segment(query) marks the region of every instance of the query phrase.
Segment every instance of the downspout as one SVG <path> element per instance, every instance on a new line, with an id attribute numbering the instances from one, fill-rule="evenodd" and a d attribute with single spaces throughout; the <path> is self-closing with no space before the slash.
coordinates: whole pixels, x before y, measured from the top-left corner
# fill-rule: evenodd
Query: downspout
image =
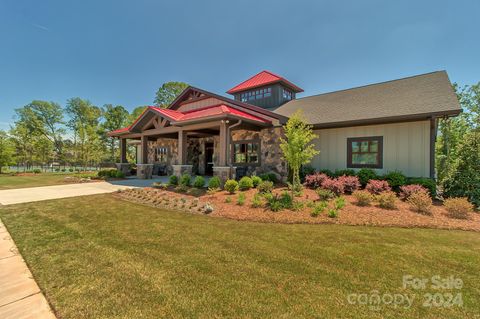
<path id="1" fill-rule="evenodd" d="M 231 133 L 231 129 L 236 127 L 242 124 L 242 120 L 239 120 L 238 122 L 230 126 L 228 126 L 227 131 L 227 152 L 227 159 L 226 159 L 229 164 L 230 169 L 232 169 L 232 163 L 230 153 L 230 143 Z"/>

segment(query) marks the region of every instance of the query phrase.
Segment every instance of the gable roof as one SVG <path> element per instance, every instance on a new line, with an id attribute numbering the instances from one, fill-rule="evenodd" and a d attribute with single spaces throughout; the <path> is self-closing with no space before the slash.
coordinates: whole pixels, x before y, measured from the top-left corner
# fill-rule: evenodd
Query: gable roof
<path id="1" fill-rule="evenodd" d="M 309 123 L 317 127 L 345 126 L 363 123 L 372 123 L 405 120 L 425 119 L 434 116 L 458 115 L 461 111 L 459 103 L 446 72 L 442 71 L 430 73 L 349 89 L 306 97 L 290 101 L 275 109 L 274 112 L 288 117 L 300 109 Z"/>
<path id="2" fill-rule="evenodd" d="M 295 92 L 303 92 L 303 90 L 286 79 L 269 71 L 264 70 L 255 75 L 239 84 L 227 91 L 228 94 L 232 94 L 243 91 L 262 86 L 269 84 L 278 83 L 282 83 L 293 90 Z"/>

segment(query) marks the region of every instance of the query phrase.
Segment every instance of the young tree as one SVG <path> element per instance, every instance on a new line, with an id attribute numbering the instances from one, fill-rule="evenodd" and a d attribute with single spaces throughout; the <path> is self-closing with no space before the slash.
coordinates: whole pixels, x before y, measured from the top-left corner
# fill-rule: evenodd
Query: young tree
<path id="1" fill-rule="evenodd" d="M 166 82 L 160 87 L 156 93 L 156 97 L 154 101 L 155 105 L 159 107 L 166 108 L 170 103 L 174 101 L 174 99 L 188 87 L 188 84 L 183 82 Z"/>
<path id="2" fill-rule="evenodd" d="M 108 104 L 103 106 L 103 115 L 104 121 L 101 126 L 103 131 L 102 138 L 108 145 L 110 156 L 110 160 L 115 163 L 116 157 L 116 151 L 118 148 L 118 140 L 115 138 L 107 136 L 107 132 L 122 128 L 126 126 L 128 121 L 129 115 L 128 111 L 121 105 L 115 106 Z"/>
<path id="3" fill-rule="evenodd" d="M 2 172 L 2 167 L 6 166 L 12 163 L 14 158 L 15 151 L 14 146 L 10 138 L 5 131 L 1 130 L 0 131 L 0 175 Z"/>
<path id="4" fill-rule="evenodd" d="M 284 127 L 285 138 L 280 138 L 280 147 L 283 153 L 283 157 L 287 162 L 289 167 L 292 171 L 292 178 L 293 189 L 297 189 L 301 187 L 300 174 L 300 169 L 302 165 L 308 164 L 315 155 L 319 153 L 311 142 L 318 137 L 318 136 L 313 133 L 312 126 L 307 124 L 304 120 L 301 111 L 299 110 L 292 116 L 290 118 Z"/>

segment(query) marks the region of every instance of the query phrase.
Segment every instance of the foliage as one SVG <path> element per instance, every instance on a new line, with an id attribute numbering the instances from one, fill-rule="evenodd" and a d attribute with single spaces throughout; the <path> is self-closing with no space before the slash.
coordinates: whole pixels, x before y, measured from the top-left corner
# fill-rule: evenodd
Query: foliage
<path id="1" fill-rule="evenodd" d="M 175 99 L 181 93 L 188 87 L 188 84 L 183 82 L 177 82 L 171 81 L 173 82 L 166 82 L 160 87 L 156 93 L 156 96 L 154 102 L 156 106 L 164 108 L 168 107 Z"/>
<path id="2" fill-rule="evenodd" d="M 346 203 L 346 201 L 345 197 L 341 196 L 339 197 L 337 197 L 334 202 L 334 206 L 336 210 L 339 210 L 345 207 Z"/>
<path id="3" fill-rule="evenodd" d="M 221 188 L 213 187 L 208 187 L 207 194 L 212 195 L 213 195 L 221 190 L 219 189 Z"/>
<path id="4" fill-rule="evenodd" d="M 416 193 L 422 192 L 428 194 L 428 190 L 424 187 L 418 184 L 411 184 L 413 185 L 408 185 L 400 186 L 400 191 L 399 196 L 401 199 L 406 200 L 412 195 Z"/>
<path id="5" fill-rule="evenodd" d="M 296 197 L 298 197 L 302 196 L 303 192 L 303 186 L 302 184 L 298 184 L 294 185 L 290 183 L 287 183 L 288 188 L 291 193 Z"/>
<path id="6" fill-rule="evenodd" d="M 366 190 L 373 194 L 379 194 L 382 192 L 391 191 L 391 189 L 387 181 L 381 180 L 370 180 L 366 186 Z"/>
<path id="7" fill-rule="evenodd" d="M 259 193 L 270 193 L 274 190 L 273 189 L 274 186 L 272 181 L 263 181 L 258 185 L 257 189 Z"/>
<path id="8" fill-rule="evenodd" d="M 214 176 L 212 177 L 211 177 L 208 183 L 208 188 L 217 189 L 221 188 L 221 181 L 219 177 L 218 176 Z"/>
<path id="9" fill-rule="evenodd" d="M 178 185 L 178 177 L 176 175 L 172 175 L 169 177 L 169 181 L 168 184 L 172 186 L 177 185 Z"/>
<path id="10" fill-rule="evenodd" d="M 338 210 L 334 209 L 330 209 L 328 212 L 328 217 L 333 218 L 337 218 L 338 216 Z"/>
<path id="11" fill-rule="evenodd" d="M 33 173 L 36 174 L 40 174 L 41 172 L 41 170 L 37 168 L 33 170 Z"/>
<path id="12" fill-rule="evenodd" d="M 325 210 L 328 205 L 328 203 L 324 201 L 320 201 L 322 202 L 317 203 L 313 208 L 312 212 L 309 214 L 313 217 L 317 217 Z"/>
<path id="13" fill-rule="evenodd" d="M 97 172 L 97 176 L 103 178 L 115 178 L 117 174 L 117 170 L 115 169 L 102 169 Z"/>
<path id="14" fill-rule="evenodd" d="M 311 125 L 306 124 L 299 110 L 291 116 L 284 127 L 285 139 L 281 138 L 280 141 L 280 147 L 283 154 L 283 158 L 287 161 L 289 169 L 292 169 L 292 184 L 295 186 L 301 184 L 300 175 L 300 169 L 302 165 L 308 164 L 315 155 L 319 153 L 315 148 L 313 143 L 310 143 L 317 137 L 313 132 Z"/>
<path id="15" fill-rule="evenodd" d="M 363 186 L 367 185 L 370 180 L 374 180 L 378 179 L 378 175 L 371 169 L 365 168 L 361 168 L 357 173 L 357 175 L 362 186 Z"/>
<path id="16" fill-rule="evenodd" d="M 239 188 L 238 182 L 232 179 L 230 179 L 226 181 L 224 185 L 224 189 L 231 194 L 234 194 Z"/>
<path id="17" fill-rule="evenodd" d="M 179 184 L 179 185 L 186 186 L 188 186 L 187 187 L 191 185 L 191 175 L 187 173 L 185 173 L 180 177 Z"/>
<path id="18" fill-rule="evenodd" d="M 244 205 L 246 198 L 246 197 L 245 193 L 239 193 L 237 200 L 237 205 L 242 206 Z"/>
<path id="19" fill-rule="evenodd" d="M 2 167 L 5 166 L 9 165 L 13 163 L 15 151 L 14 146 L 12 139 L 8 136 L 6 132 L 2 130 L 0 130 L 0 175 L 2 172 Z"/>
<path id="20" fill-rule="evenodd" d="M 333 192 L 337 196 L 344 193 L 344 185 L 342 181 L 338 179 L 334 178 L 328 178 L 324 180 L 321 185 L 321 188 L 329 190 Z"/>
<path id="21" fill-rule="evenodd" d="M 329 177 L 326 174 L 322 173 L 313 173 L 315 174 L 306 175 L 304 185 L 308 188 L 312 189 L 316 189 L 320 187 L 323 181 Z"/>
<path id="22" fill-rule="evenodd" d="M 318 195 L 320 200 L 322 201 L 326 201 L 332 199 L 336 197 L 336 194 L 332 191 L 328 189 L 318 188 L 316 191 L 317 195 Z"/>
<path id="23" fill-rule="evenodd" d="M 257 208 L 262 206 L 262 196 L 261 198 L 260 194 L 256 193 L 253 197 L 251 206 L 254 208 Z"/>
<path id="24" fill-rule="evenodd" d="M 302 166 L 300 170 L 300 178 L 303 183 L 304 181 L 306 176 L 311 175 L 315 173 L 315 169 L 310 165 L 302 165 Z"/>
<path id="25" fill-rule="evenodd" d="M 278 182 L 277 175 L 275 173 L 271 172 L 267 173 L 264 173 L 259 175 L 260 178 L 264 181 L 269 181 L 275 184 Z"/>
<path id="26" fill-rule="evenodd" d="M 359 189 L 361 185 L 357 176 L 353 176 L 343 175 L 337 178 L 338 182 L 342 184 L 343 184 L 344 192 L 348 194 L 350 194 Z"/>
<path id="27" fill-rule="evenodd" d="M 396 202 L 397 200 L 396 193 L 392 191 L 384 191 L 377 195 L 376 194 L 376 199 L 378 202 L 380 207 L 386 209 L 395 209 L 396 207 Z"/>
<path id="28" fill-rule="evenodd" d="M 292 208 L 290 208 L 294 211 L 300 211 L 304 208 L 305 204 L 300 200 L 294 200 L 292 204 Z"/>
<path id="29" fill-rule="evenodd" d="M 407 178 L 407 185 L 420 185 L 428 190 L 428 191 L 433 198 L 436 194 L 436 185 L 435 180 L 434 180 L 430 178 Z"/>
<path id="30" fill-rule="evenodd" d="M 352 169 L 344 169 L 340 170 L 336 170 L 334 174 L 337 177 L 344 176 L 356 176 L 355 171 Z"/>
<path id="31" fill-rule="evenodd" d="M 198 188 L 202 188 L 204 187 L 206 182 L 204 177 L 202 176 L 196 176 L 193 182 L 193 187 Z"/>
<path id="32" fill-rule="evenodd" d="M 175 190 L 178 192 L 184 193 L 188 191 L 188 186 L 185 184 L 179 183 L 178 186 L 175 187 Z"/>
<path id="33" fill-rule="evenodd" d="M 335 172 L 334 174 L 331 170 L 327 169 L 321 169 L 323 170 L 319 170 L 318 173 L 324 174 L 331 178 L 335 177 Z"/>
<path id="34" fill-rule="evenodd" d="M 368 191 L 362 190 L 358 190 L 352 193 L 356 200 L 356 204 L 359 206 L 369 206 L 373 200 L 373 196 Z"/>
<path id="35" fill-rule="evenodd" d="M 407 181 L 406 176 L 401 173 L 402 172 L 397 171 L 393 171 L 386 174 L 383 179 L 387 181 L 390 186 L 393 190 L 398 192 L 401 186 L 405 185 Z"/>
<path id="36" fill-rule="evenodd" d="M 110 162 L 116 162 L 119 157 L 118 152 L 119 146 L 118 139 L 113 137 L 108 137 L 105 133 L 112 131 L 125 127 L 128 123 L 127 121 L 129 114 L 127 110 L 122 106 L 118 105 L 114 106 L 111 104 L 105 104 L 102 110 L 104 121 L 101 125 L 102 130 L 102 136 L 108 145 L 110 153 Z"/>
<path id="37" fill-rule="evenodd" d="M 458 197 L 456 198 L 447 198 L 444 202 L 443 204 L 448 213 L 449 216 L 453 218 L 462 219 L 468 219 L 468 214 L 473 211 L 474 207 L 473 206 L 468 200 L 467 198 L 463 197 L 464 198 Z"/>
<path id="38" fill-rule="evenodd" d="M 232 201 L 232 197 L 231 196 L 227 196 L 225 199 L 225 203 L 231 203 Z"/>
<path id="39" fill-rule="evenodd" d="M 407 201 L 409 204 L 412 210 L 424 214 L 429 215 L 431 214 L 432 200 L 430 196 L 424 191 L 418 191 L 413 193 L 408 197 Z"/>
<path id="40" fill-rule="evenodd" d="M 267 200 L 267 205 L 270 209 L 271 210 L 275 212 L 279 211 L 283 209 L 292 209 L 293 205 L 293 198 L 287 191 L 283 191 L 281 195 L 276 194 L 268 193 L 263 197 Z"/>
<path id="41" fill-rule="evenodd" d="M 239 188 L 241 191 L 245 191 L 250 189 L 253 188 L 253 182 L 251 178 L 247 176 L 245 176 L 241 178 L 238 184 Z"/>
<path id="42" fill-rule="evenodd" d="M 460 146 L 458 158 L 450 175 L 446 179 L 444 183 L 444 194 L 448 197 L 467 197 L 476 207 L 480 207 L 480 130 L 478 131 L 474 131 L 464 136 L 464 140 Z"/>
<path id="43" fill-rule="evenodd" d="M 253 187 L 256 188 L 262 181 L 262 179 L 258 176 L 254 175 L 250 178 L 252 179 Z"/>

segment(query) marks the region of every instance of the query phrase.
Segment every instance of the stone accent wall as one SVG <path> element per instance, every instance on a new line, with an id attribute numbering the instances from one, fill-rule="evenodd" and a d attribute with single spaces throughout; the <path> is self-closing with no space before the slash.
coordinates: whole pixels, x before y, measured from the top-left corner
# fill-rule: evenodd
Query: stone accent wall
<path id="1" fill-rule="evenodd" d="M 274 127 L 261 130 L 260 132 L 244 130 L 240 130 L 232 131 L 232 142 L 243 140 L 260 140 L 260 150 L 261 156 L 259 165 L 254 165 L 248 166 L 248 174 L 260 174 L 268 172 L 273 172 L 277 174 L 279 178 L 287 178 L 287 164 L 282 158 L 282 152 L 280 148 L 280 139 L 283 135 L 283 128 L 279 127 Z"/>
<path id="2" fill-rule="evenodd" d="M 178 140 L 173 138 L 159 138 L 155 141 L 148 141 L 148 164 L 155 164 L 155 149 L 158 147 L 167 147 L 168 151 L 167 156 L 167 175 L 171 175 L 173 171 L 172 166 L 173 165 L 179 164 L 178 159 Z"/>

